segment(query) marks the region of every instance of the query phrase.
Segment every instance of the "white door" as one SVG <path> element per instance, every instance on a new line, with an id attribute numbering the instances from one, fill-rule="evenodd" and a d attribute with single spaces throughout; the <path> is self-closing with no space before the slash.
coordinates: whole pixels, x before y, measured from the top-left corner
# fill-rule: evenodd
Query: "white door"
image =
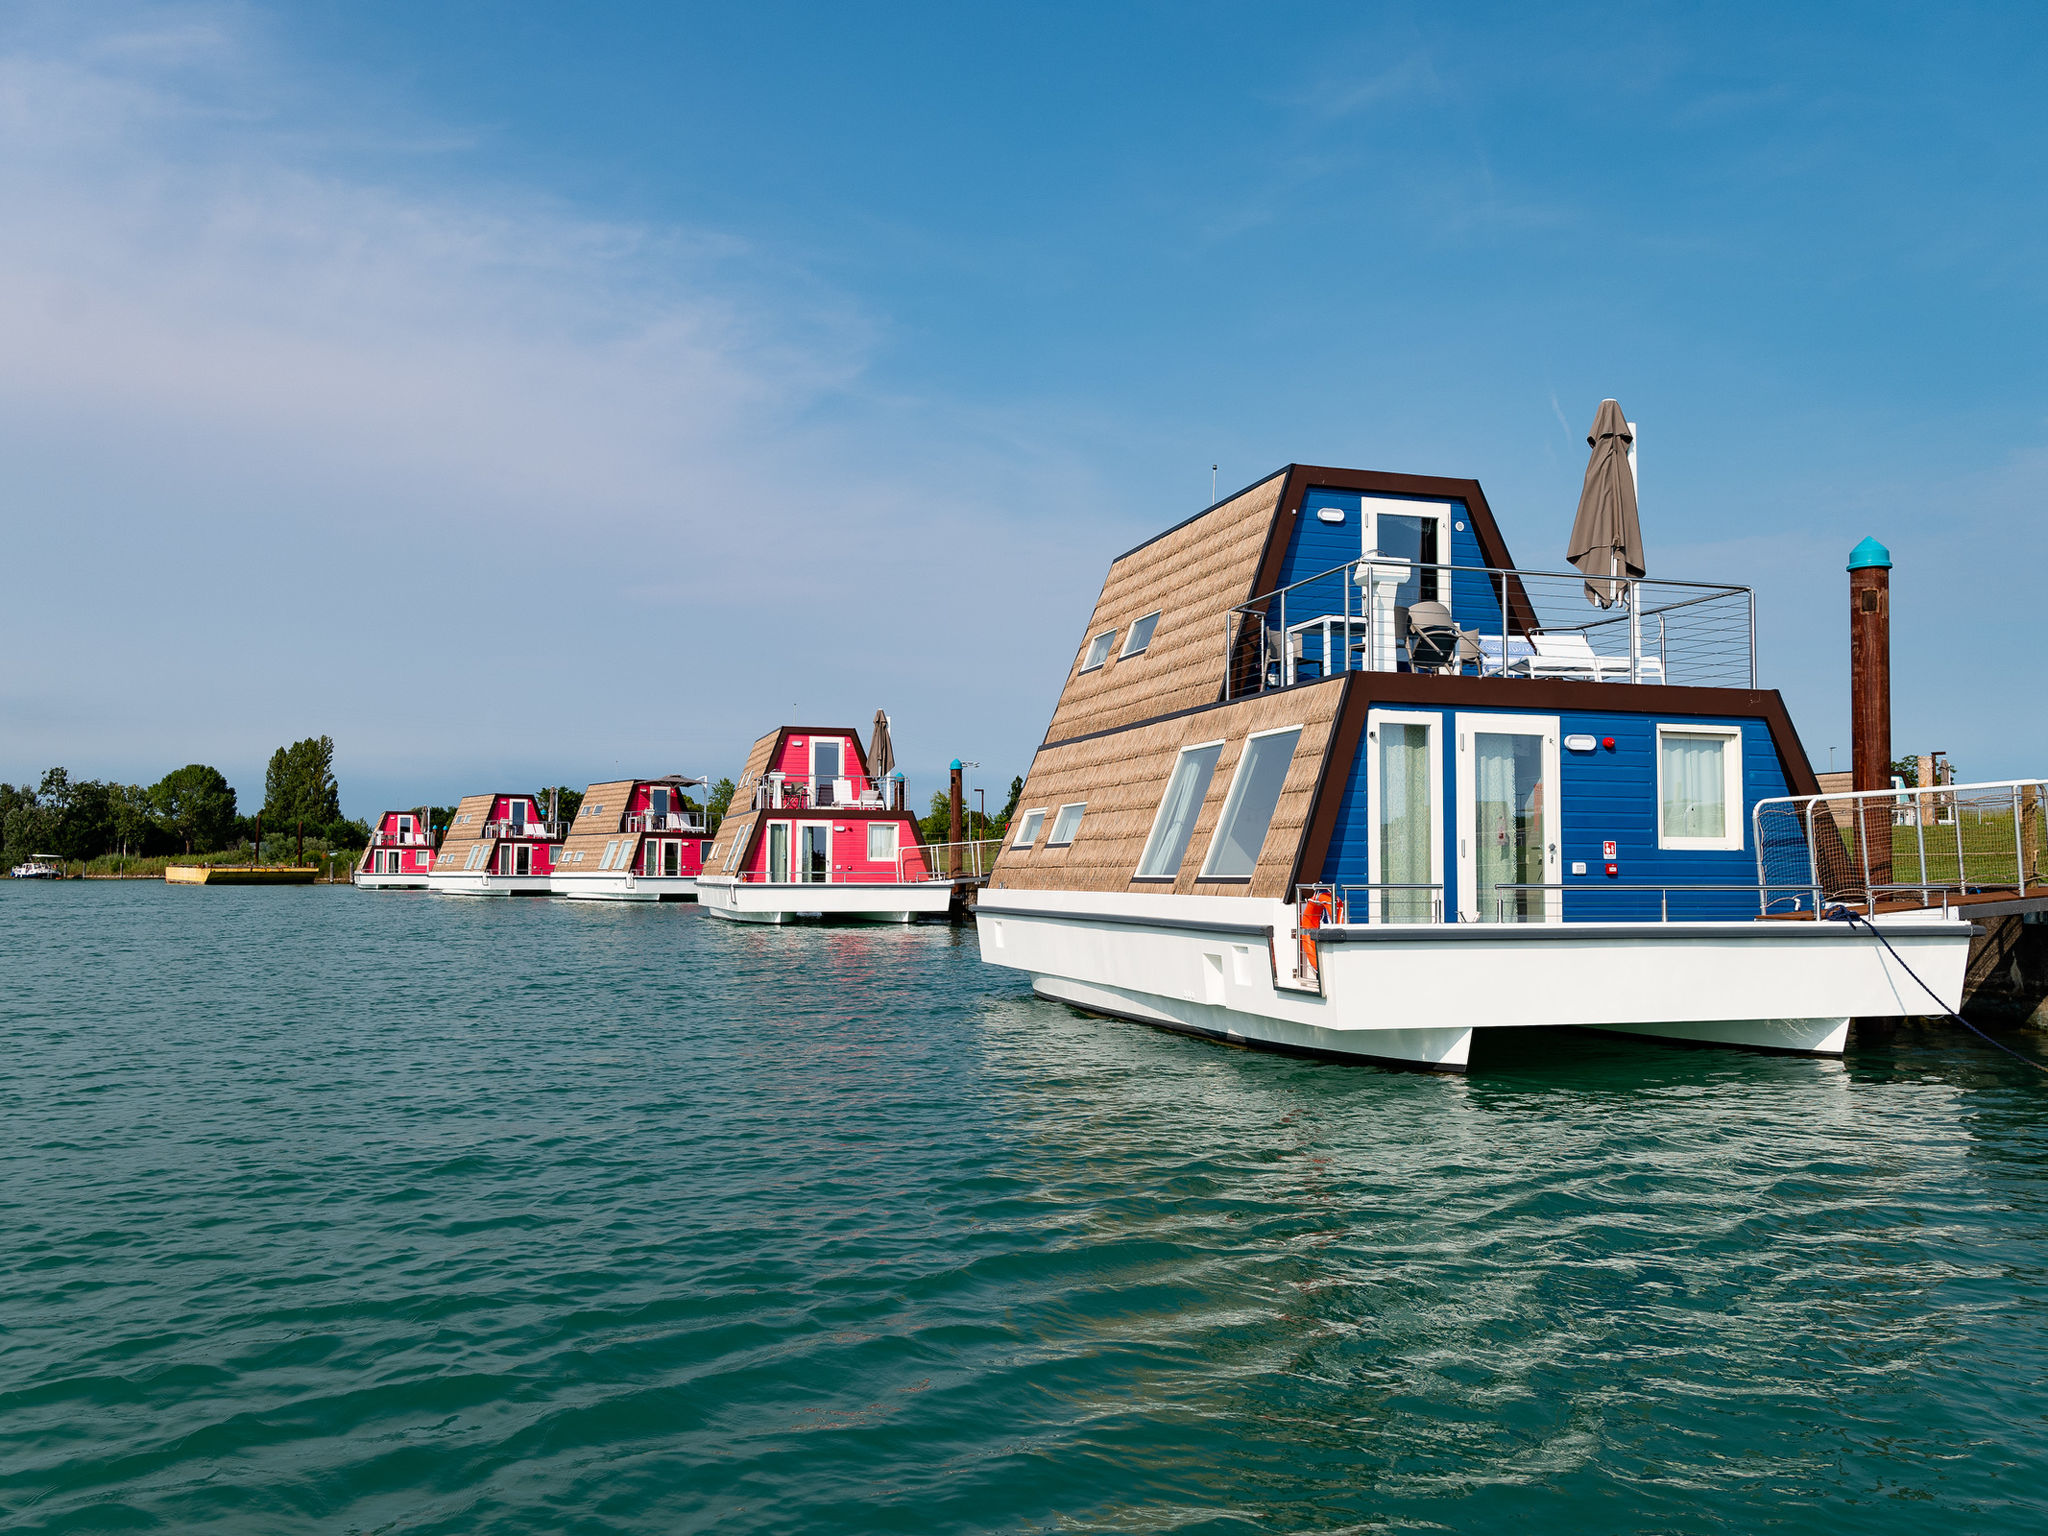
<path id="1" fill-rule="evenodd" d="M 790 822 L 771 822 L 768 829 L 768 871 L 767 878 L 770 883 L 787 883 L 790 878 Z"/>
<path id="2" fill-rule="evenodd" d="M 1559 727 L 1557 717 L 1460 713 L 1456 715 L 1458 799 L 1458 902 L 1461 921 L 1561 922 L 1562 904 L 1560 890 L 1500 890 L 1499 886 L 1556 886 L 1560 880 L 1559 771 Z"/>
<path id="3" fill-rule="evenodd" d="M 1444 717 L 1434 712 L 1371 710 L 1367 722 L 1370 779 L 1369 880 L 1376 886 L 1436 887 L 1419 889 L 1371 891 L 1362 907 L 1356 901 L 1346 915 L 1350 922 L 1426 922 L 1445 921 L 1441 739 Z"/>
<path id="4" fill-rule="evenodd" d="M 835 738 L 827 740 L 813 739 L 811 744 L 813 805 L 822 806 L 833 804 L 835 783 L 842 771 L 842 749 L 840 739 Z"/>
<path id="5" fill-rule="evenodd" d="M 1451 605 L 1450 583 L 1440 572 L 1420 568 L 1451 563 L 1452 503 L 1400 499 L 1364 496 L 1361 532 L 1364 553 L 1397 557 L 1416 564 L 1401 587 L 1395 603 L 1403 610 L 1418 601 L 1432 600 Z"/>
<path id="6" fill-rule="evenodd" d="M 829 882 L 831 873 L 830 824 L 821 822 L 798 823 L 798 865 L 796 878 L 800 883 Z"/>

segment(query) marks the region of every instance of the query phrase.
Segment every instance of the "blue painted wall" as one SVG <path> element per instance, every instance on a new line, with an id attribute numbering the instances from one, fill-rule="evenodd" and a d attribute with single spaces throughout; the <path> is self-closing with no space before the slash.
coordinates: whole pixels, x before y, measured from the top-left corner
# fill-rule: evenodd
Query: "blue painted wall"
<path id="1" fill-rule="evenodd" d="M 1560 750 L 1562 862 L 1567 921 L 1655 919 L 1661 910 L 1655 893 L 1597 894 L 1593 889 L 1655 882 L 1755 884 L 1756 866 L 1748 815 L 1758 799 L 1791 793 L 1767 725 L 1761 719 L 1575 711 L 1559 715 L 1560 736 L 1580 734 L 1616 741 L 1613 751 L 1599 746 L 1590 754 Z M 1722 851 L 1660 850 L 1657 845 L 1655 730 L 1658 725 L 1706 724 L 1739 727 L 1743 737 L 1743 849 Z M 1334 882 L 1368 880 L 1372 811 L 1369 790 L 1370 754 L 1361 740 L 1343 793 L 1322 878 Z M 1443 709 L 1441 804 L 1445 813 L 1446 911 L 1457 910 L 1456 712 Z M 1753 894 L 1673 892 L 1669 900 L 1672 917 L 1749 917 L 1757 910 Z M 1618 879 L 1607 878 L 1601 845 L 1609 839 L 1617 842 Z M 1476 713 L 1541 716 L 1539 711 L 1489 710 Z M 1588 865 L 1585 877 L 1569 873 L 1575 860 Z"/>
<path id="2" fill-rule="evenodd" d="M 1284 586 L 1356 560 L 1362 552 L 1363 494 L 1312 486 L 1305 495 L 1301 514 L 1296 520 L 1282 564 L 1279 585 Z M 1457 573 L 1452 577 L 1451 604 L 1455 618 L 1464 626 L 1486 630 L 1498 630 L 1501 607 L 1487 577 L 1475 571 Z M 1334 577 L 1288 596 L 1288 621 L 1293 624 L 1310 615 L 1347 611 L 1343 577 Z M 1485 562 L 1464 502 L 1452 499 L 1451 547 L 1445 563 L 1479 567 Z M 1325 523 L 1317 514 L 1323 508 L 1337 508 L 1346 514 L 1342 523 Z M 1356 588 L 1349 592 L 1348 610 L 1357 616 L 1361 604 Z M 1413 498 L 1378 497 L 1381 501 Z"/>

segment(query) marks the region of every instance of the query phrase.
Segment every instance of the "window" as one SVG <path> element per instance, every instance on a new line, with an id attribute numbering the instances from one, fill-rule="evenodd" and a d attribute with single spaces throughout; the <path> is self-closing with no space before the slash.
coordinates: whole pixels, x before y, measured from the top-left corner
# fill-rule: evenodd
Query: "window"
<path id="1" fill-rule="evenodd" d="M 1224 743 L 1218 741 L 1183 749 L 1177 760 L 1136 873 L 1139 879 L 1172 879 L 1176 878 Z"/>
<path id="2" fill-rule="evenodd" d="M 1018 848 L 1028 848 L 1034 844 L 1043 825 L 1045 814 L 1043 808 L 1026 811 L 1019 822 L 1018 830 L 1012 846 Z"/>
<path id="3" fill-rule="evenodd" d="M 1100 668 L 1105 665 L 1117 632 L 1113 629 L 1099 634 L 1091 641 L 1080 670 L 1084 672 Z"/>
<path id="4" fill-rule="evenodd" d="M 1124 645 L 1119 654 L 1119 659 L 1124 659 L 1138 655 L 1146 651 L 1160 616 L 1160 612 L 1156 611 L 1135 621 L 1129 631 Z"/>
<path id="5" fill-rule="evenodd" d="M 1202 874 L 1204 879 L 1248 879 L 1253 873 L 1303 728 L 1298 726 L 1250 736 L 1236 771 Z"/>
<path id="6" fill-rule="evenodd" d="M 1058 810 L 1047 843 L 1048 848 L 1069 844 L 1074 840 L 1085 809 L 1085 802 L 1062 805 Z"/>
<path id="7" fill-rule="evenodd" d="M 619 847 L 617 840 L 608 841 L 600 863 L 600 870 L 609 870 Z"/>
<path id="8" fill-rule="evenodd" d="M 869 823 L 867 831 L 867 859 L 873 863 L 892 863 L 896 860 L 898 828 L 894 823 Z"/>
<path id="9" fill-rule="evenodd" d="M 1658 763 L 1659 847 L 1664 849 L 1739 850 L 1744 846 L 1741 730 L 1736 727 L 1661 725 L 1657 727 Z"/>

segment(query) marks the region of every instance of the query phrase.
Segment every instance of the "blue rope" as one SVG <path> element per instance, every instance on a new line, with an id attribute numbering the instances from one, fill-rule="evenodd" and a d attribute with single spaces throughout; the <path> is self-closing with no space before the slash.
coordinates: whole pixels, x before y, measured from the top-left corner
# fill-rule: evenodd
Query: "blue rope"
<path id="1" fill-rule="evenodd" d="M 1899 965 L 1936 1004 L 1942 1015 L 1960 1025 L 1999 1050 L 2039 1072 L 2048 1073 L 2048 1066 L 2016 1051 L 1990 1036 L 1942 1002 L 1940 997 L 1901 957 L 1878 927 L 1866 917 L 1843 906 L 1837 905 L 1822 913 L 1824 920 L 1848 922 L 1852 925 L 1860 924 L 1876 937 Z"/>

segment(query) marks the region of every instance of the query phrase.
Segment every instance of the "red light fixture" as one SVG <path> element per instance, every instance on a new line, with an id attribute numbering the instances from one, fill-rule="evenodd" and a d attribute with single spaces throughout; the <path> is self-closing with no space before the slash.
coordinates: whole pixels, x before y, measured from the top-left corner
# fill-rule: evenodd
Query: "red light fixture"
<path id="1" fill-rule="evenodd" d="M 1616 745 L 1615 738 L 1610 736 L 1602 739 L 1602 745 L 1605 750 L 1614 751 Z"/>

